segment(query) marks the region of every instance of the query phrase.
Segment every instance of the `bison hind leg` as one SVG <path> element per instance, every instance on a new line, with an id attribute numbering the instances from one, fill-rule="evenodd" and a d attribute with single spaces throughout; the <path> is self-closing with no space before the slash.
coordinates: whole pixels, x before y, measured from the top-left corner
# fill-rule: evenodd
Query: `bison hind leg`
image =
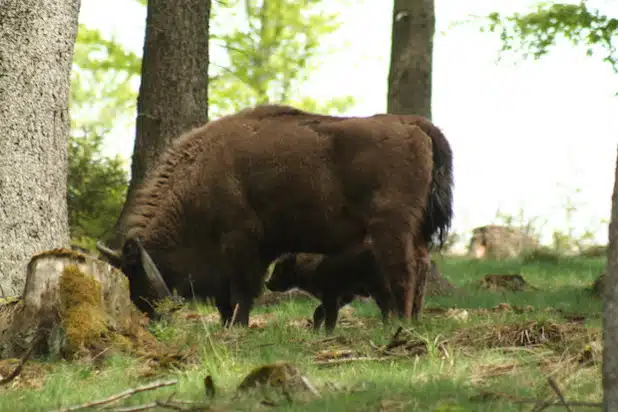
<path id="1" fill-rule="evenodd" d="M 415 271 L 414 282 L 412 286 L 413 291 L 412 319 L 418 321 L 420 318 L 424 303 L 424 299 L 426 288 L 426 284 L 428 273 L 430 269 L 430 258 L 427 250 L 423 243 L 419 243 L 417 242 L 415 258 Z"/>
<path id="2" fill-rule="evenodd" d="M 378 295 L 383 294 L 385 289 L 390 291 L 390 307 L 395 310 L 400 319 L 410 318 L 412 314 L 413 298 L 412 284 L 416 284 L 415 278 L 416 274 L 415 256 L 409 218 L 401 217 L 400 213 L 393 212 L 384 214 L 370 222 L 369 229 L 378 271 L 382 279 L 376 281 Z M 387 306 L 384 302 L 380 303 L 376 300 L 379 306 Z M 385 300 L 384 296 L 378 299 Z"/>

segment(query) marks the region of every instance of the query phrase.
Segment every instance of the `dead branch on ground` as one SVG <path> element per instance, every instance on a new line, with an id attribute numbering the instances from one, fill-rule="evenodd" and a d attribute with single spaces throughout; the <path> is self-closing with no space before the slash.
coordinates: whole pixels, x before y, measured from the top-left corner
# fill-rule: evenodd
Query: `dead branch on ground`
<path id="1" fill-rule="evenodd" d="M 71 412 L 88 408 L 104 405 L 123 399 L 125 399 L 139 393 L 177 384 L 178 380 L 174 378 L 173 380 L 161 381 L 156 381 L 142 386 L 129 389 L 106 398 L 89 402 L 57 410 L 56 412 Z"/>

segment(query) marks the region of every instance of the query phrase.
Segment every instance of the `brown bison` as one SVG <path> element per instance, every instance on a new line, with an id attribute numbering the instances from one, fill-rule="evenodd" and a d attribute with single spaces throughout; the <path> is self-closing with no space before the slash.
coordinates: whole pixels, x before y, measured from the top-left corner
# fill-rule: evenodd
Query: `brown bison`
<path id="1" fill-rule="evenodd" d="M 260 294 L 267 266 L 281 254 L 295 252 L 336 254 L 371 240 L 382 281 L 372 293 L 384 315 L 394 309 L 400 317 L 418 317 L 421 307 L 417 298 L 426 275 L 427 247 L 435 234 L 443 243 L 452 217 L 452 156 L 448 143 L 440 131 L 428 120 L 418 117 L 382 115 L 363 118 L 323 116 L 280 105 L 262 105 L 215 120 L 176 139 L 165 153 L 140 190 L 130 216 L 122 251 L 113 251 L 99 244 L 97 248 L 128 275 L 132 299 L 140 309 L 153 314 L 149 301 L 167 296 L 175 289 L 181 296 L 202 298 L 213 297 L 224 323 L 231 321 L 236 306 L 235 322 L 247 326 L 253 301 Z"/>
<path id="2" fill-rule="evenodd" d="M 277 292 L 284 292 L 294 288 L 298 288 L 311 294 L 320 300 L 321 304 L 315 309 L 313 317 L 313 328 L 317 331 L 325 320 L 325 329 L 327 334 L 331 334 L 335 327 L 337 321 L 339 309 L 353 301 L 356 296 L 372 297 L 372 291 L 380 287 L 382 277 L 378 270 L 371 248 L 362 248 L 357 250 L 353 249 L 336 255 L 328 255 L 308 253 L 291 253 L 285 254 L 277 259 L 270 277 L 266 282 L 266 286 L 269 290 Z"/>

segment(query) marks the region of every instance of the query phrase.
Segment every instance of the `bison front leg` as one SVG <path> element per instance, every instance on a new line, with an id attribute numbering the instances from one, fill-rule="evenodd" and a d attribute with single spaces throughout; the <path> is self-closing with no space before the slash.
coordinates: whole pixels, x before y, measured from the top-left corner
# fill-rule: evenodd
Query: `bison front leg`
<path id="1" fill-rule="evenodd" d="M 266 272 L 267 266 L 263 262 L 258 253 L 256 243 L 243 232 L 234 232 L 225 236 L 223 242 L 223 254 L 228 276 L 230 283 L 230 299 L 233 310 L 233 324 L 244 326 L 248 326 L 249 322 L 249 315 L 253 305 L 254 299 L 260 294 L 262 285 L 262 280 Z"/>
<path id="2" fill-rule="evenodd" d="M 382 278 L 382 285 L 386 282 L 388 286 L 381 286 L 390 290 L 390 307 L 394 309 L 400 319 L 407 319 L 411 317 L 413 304 L 412 285 L 416 276 L 414 252 L 412 238 L 410 232 L 408 219 L 400 218 L 394 213 L 386 214 L 370 223 L 369 229 L 377 265 Z"/>
<path id="3" fill-rule="evenodd" d="M 226 327 L 231 324 L 234 310 L 234 306 L 231 304 L 230 283 L 228 278 L 223 284 L 217 294 L 215 298 L 215 305 L 219 312 L 222 326 Z"/>

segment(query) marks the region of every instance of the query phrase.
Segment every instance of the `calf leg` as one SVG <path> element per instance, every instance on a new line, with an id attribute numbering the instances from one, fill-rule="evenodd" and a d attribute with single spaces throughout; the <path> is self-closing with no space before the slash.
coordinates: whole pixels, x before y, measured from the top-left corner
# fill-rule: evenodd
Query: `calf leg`
<path id="1" fill-rule="evenodd" d="M 324 306 L 325 305 L 321 304 L 315 309 L 313 317 L 313 329 L 316 333 L 318 331 L 324 321 L 325 317 L 325 311 Z"/>
<path id="2" fill-rule="evenodd" d="M 325 330 L 327 335 L 331 335 L 336 325 L 337 320 L 338 316 L 338 311 L 339 307 L 338 304 L 338 300 L 336 296 L 329 295 L 325 295 L 323 301 L 324 310 L 325 316 Z"/>
<path id="3" fill-rule="evenodd" d="M 325 309 L 324 304 L 320 304 L 314 311 L 313 320 L 313 327 L 314 331 L 318 331 L 320 327 L 325 318 L 326 314 L 326 310 Z M 338 312 L 340 308 L 350 303 L 354 300 L 355 296 L 354 294 L 343 294 L 337 301 L 337 312 L 335 320 L 335 323 L 338 316 Z"/>

